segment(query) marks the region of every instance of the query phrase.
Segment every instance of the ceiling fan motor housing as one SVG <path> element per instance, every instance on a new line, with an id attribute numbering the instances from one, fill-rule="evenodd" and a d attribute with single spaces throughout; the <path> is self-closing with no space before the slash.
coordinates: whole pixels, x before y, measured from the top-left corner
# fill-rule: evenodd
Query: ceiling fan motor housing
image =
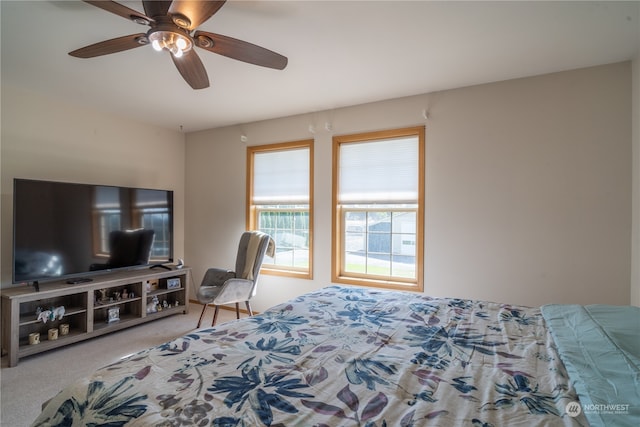
<path id="1" fill-rule="evenodd" d="M 193 46 L 193 40 L 190 35 L 189 31 L 176 25 L 170 17 L 157 17 L 155 22 L 147 33 L 147 37 L 156 51 L 160 51 L 164 49 L 168 50 L 176 57 L 180 57 L 185 53 L 191 50 Z"/>

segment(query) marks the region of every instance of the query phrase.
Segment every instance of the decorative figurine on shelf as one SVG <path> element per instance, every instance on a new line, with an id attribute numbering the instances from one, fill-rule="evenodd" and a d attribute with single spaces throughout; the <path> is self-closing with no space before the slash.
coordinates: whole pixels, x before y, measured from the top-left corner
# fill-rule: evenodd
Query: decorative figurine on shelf
<path id="1" fill-rule="evenodd" d="M 116 301 L 120 301 L 121 297 L 121 293 L 119 292 L 114 292 L 114 296 Z"/>
<path id="2" fill-rule="evenodd" d="M 65 307 L 63 306 L 55 307 L 57 308 L 52 307 L 48 310 L 43 310 L 39 306 L 36 311 L 37 320 L 46 323 L 50 320 L 52 321 L 56 319 L 61 320 L 65 313 Z"/>
<path id="3" fill-rule="evenodd" d="M 100 300 L 101 302 L 105 302 L 107 299 L 107 289 L 101 289 L 99 290 L 100 294 Z"/>
<path id="4" fill-rule="evenodd" d="M 158 311 L 159 301 L 156 295 L 152 299 L 151 303 L 147 305 L 147 313 L 154 313 Z"/>
<path id="5" fill-rule="evenodd" d="M 129 297 L 129 295 L 127 289 L 125 288 L 122 292 L 122 299 L 128 299 Z"/>
<path id="6" fill-rule="evenodd" d="M 163 308 L 168 308 L 169 305 L 168 304 L 167 300 L 164 300 L 162 304 L 163 306 Z"/>
<path id="7" fill-rule="evenodd" d="M 38 313 L 37 318 L 38 321 L 41 321 L 46 324 L 49 319 L 51 312 L 48 310 L 43 310 L 45 311 L 40 311 L 40 313 Z"/>

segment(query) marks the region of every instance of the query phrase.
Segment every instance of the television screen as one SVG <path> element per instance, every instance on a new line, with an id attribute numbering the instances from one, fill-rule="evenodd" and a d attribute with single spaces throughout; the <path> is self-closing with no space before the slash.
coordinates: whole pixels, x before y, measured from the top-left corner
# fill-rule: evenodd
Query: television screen
<path id="1" fill-rule="evenodd" d="M 47 281 L 86 276 L 116 269 L 134 268 L 173 261 L 173 191 L 20 179 L 14 179 L 13 282 Z"/>

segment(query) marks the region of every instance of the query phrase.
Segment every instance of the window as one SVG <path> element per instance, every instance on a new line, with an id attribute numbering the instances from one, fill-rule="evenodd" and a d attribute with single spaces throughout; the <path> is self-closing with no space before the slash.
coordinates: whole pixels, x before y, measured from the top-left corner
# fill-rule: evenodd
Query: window
<path id="1" fill-rule="evenodd" d="M 424 127 L 333 137 L 333 240 L 332 269 L 333 281 L 337 282 L 397 289 L 423 291 L 424 144 Z"/>
<path id="2" fill-rule="evenodd" d="M 263 262 L 262 273 L 287 275 L 308 278 L 312 278 L 312 248 L 313 230 L 312 226 L 313 198 L 312 172 L 313 158 L 313 149 L 312 140 L 248 147 L 247 152 L 248 189 L 247 194 L 247 228 L 251 230 L 260 230 L 272 236 L 276 244 L 276 252 L 274 258 L 266 256 Z"/>

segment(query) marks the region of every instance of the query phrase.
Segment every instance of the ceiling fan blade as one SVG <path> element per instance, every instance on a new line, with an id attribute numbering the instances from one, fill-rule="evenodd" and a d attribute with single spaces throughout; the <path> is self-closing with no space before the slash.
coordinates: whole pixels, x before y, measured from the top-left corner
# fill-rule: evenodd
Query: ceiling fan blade
<path id="1" fill-rule="evenodd" d="M 146 14 L 152 18 L 158 16 L 163 16 L 167 15 L 167 13 L 172 2 L 170 1 L 143 0 L 143 6 Z"/>
<path id="2" fill-rule="evenodd" d="M 148 41 L 144 33 L 140 33 L 112 39 L 100 42 L 69 52 L 69 55 L 80 58 L 90 58 L 109 54 L 136 48 L 148 44 Z"/>
<path id="3" fill-rule="evenodd" d="M 287 66 L 288 60 L 287 58 L 277 53 L 251 43 L 226 36 L 208 32 L 200 31 L 196 31 L 193 36 L 197 46 L 209 51 L 234 59 L 261 66 L 282 70 Z"/>
<path id="4" fill-rule="evenodd" d="M 201 60 L 195 51 L 192 49 L 185 53 L 184 53 L 182 57 L 178 58 L 171 54 L 170 55 L 177 69 L 188 84 L 194 89 L 201 89 L 209 87 L 209 82 L 206 70 Z"/>
<path id="5" fill-rule="evenodd" d="M 143 23 L 148 24 L 155 21 L 144 14 L 129 8 L 125 6 L 114 1 L 92 0 L 82 0 L 85 2 L 92 5 L 125 18 L 139 23 Z"/>
<path id="6" fill-rule="evenodd" d="M 173 15 L 181 15 L 189 20 L 190 24 L 184 28 L 191 30 L 195 29 L 210 18 L 225 4 L 226 0 L 220 1 L 198 1 L 174 0 L 168 12 Z M 177 24 L 182 26 L 180 23 L 176 22 Z"/>

